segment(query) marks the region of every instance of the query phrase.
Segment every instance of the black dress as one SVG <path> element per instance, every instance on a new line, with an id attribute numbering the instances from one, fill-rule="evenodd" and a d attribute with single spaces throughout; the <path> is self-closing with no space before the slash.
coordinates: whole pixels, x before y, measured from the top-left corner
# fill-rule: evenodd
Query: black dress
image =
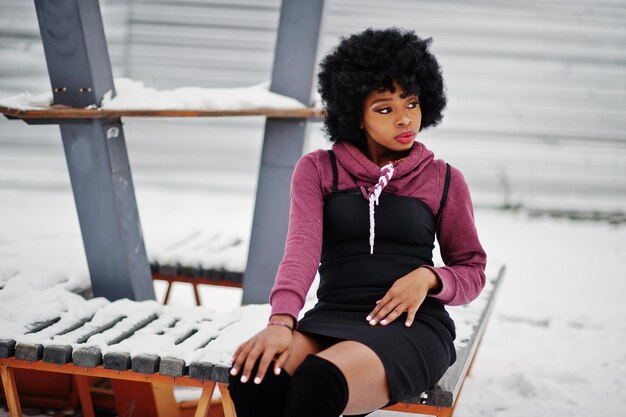
<path id="1" fill-rule="evenodd" d="M 427 205 L 417 198 L 398 196 L 382 191 L 376 211 L 376 229 L 374 253 L 370 255 L 369 238 L 369 204 L 358 188 L 338 190 L 336 161 L 333 152 L 329 151 L 333 172 L 333 192 L 325 199 L 322 252 L 319 270 L 320 282 L 317 293 L 318 303 L 298 322 L 298 331 L 363 343 L 373 350 L 381 360 L 385 368 L 393 402 L 402 401 L 426 390 L 437 382 L 457 357 L 453 342 L 455 335 L 454 324 L 441 302 L 427 296 L 410 327 L 405 327 L 406 313 L 385 326 L 372 326 L 365 320 L 368 314 L 396 280 L 422 265 L 433 265 L 432 256 L 438 220 Z M 446 197 L 449 178 L 447 174 L 443 205 Z"/>

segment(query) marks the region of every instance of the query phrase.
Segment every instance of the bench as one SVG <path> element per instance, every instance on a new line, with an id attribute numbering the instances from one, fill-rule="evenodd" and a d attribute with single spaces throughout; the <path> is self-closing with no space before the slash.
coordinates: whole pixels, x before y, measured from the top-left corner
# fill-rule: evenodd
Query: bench
<path id="1" fill-rule="evenodd" d="M 74 294 L 54 288 L 44 295 L 29 294 L 20 307 L 25 314 L 7 314 L 0 303 L 0 320 L 11 317 L 11 323 L 0 322 L 0 368 L 6 401 L 11 417 L 21 417 L 20 399 L 13 374 L 15 369 L 68 374 L 73 375 L 84 416 L 94 416 L 88 381 L 90 377 L 110 378 L 117 393 L 124 392 L 128 395 L 139 386 L 148 387 L 149 396 L 142 406 L 155 416 L 178 415 L 173 402 L 172 389 L 173 385 L 203 387 L 195 416 L 207 416 L 215 387 L 221 391 L 224 416 L 235 417 L 235 411 L 227 389 L 229 361 L 237 346 L 264 326 L 270 310 L 268 305 L 247 305 L 227 314 L 216 313 L 206 308 L 194 307 L 184 308 L 159 304 L 153 301 L 135 302 L 124 300 L 109 302 L 100 298 L 86 300 Z M 457 361 L 433 388 L 404 402 L 389 406 L 388 410 L 450 417 L 458 400 L 463 383 L 469 371 L 492 311 L 497 290 L 504 274 L 504 266 L 488 280 L 486 288 L 478 299 L 468 306 L 449 308 L 458 328 L 457 346 Z M 41 300 L 50 300 L 43 306 Z"/>
<path id="2" fill-rule="evenodd" d="M 186 266 L 179 263 L 175 264 L 162 264 L 153 261 L 150 265 L 152 279 L 158 281 L 164 281 L 168 283 L 163 304 L 168 304 L 173 284 L 177 282 L 191 284 L 193 288 L 196 305 L 200 306 L 201 302 L 198 287 L 200 285 L 209 285 L 242 288 L 243 282 L 243 273 L 226 269 L 204 268 L 201 266 Z"/>

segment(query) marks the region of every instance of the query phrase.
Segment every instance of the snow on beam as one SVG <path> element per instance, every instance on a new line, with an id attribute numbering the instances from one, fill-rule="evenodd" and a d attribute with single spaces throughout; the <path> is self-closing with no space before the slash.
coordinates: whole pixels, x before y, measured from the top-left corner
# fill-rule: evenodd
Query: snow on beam
<path id="1" fill-rule="evenodd" d="M 268 91 L 268 83 L 242 88 L 215 88 L 185 87 L 169 90 L 158 90 L 144 86 L 143 83 L 126 78 L 115 78 L 116 96 L 112 98 L 111 90 L 104 95 L 101 107 L 91 106 L 83 108 L 53 104 L 52 92 L 36 95 L 32 95 L 28 92 L 0 100 L 0 111 L 9 118 L 30 119 L 67 119 L 135 117 L 216 117 L 239 116 L 263 116 L 277 118 L 320 118 L 324 115 L 322 109 L 307 107 L 295 99 Z"/>

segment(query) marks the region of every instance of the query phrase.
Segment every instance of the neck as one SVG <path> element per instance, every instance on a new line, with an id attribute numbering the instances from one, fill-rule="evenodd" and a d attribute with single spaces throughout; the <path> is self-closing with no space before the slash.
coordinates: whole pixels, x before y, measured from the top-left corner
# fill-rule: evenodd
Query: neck
<path id="1" fill-rule="evenodd" d="M 384 148 L 380 149 L 372 149 L 372 146 L 367 146 L 364 153 L 373 163 L 380 167 L 384 166 L 390 162 L 397 162 L 405 158 L 410 153 L 410 149 L 405 151 L 395 151 Z"/>

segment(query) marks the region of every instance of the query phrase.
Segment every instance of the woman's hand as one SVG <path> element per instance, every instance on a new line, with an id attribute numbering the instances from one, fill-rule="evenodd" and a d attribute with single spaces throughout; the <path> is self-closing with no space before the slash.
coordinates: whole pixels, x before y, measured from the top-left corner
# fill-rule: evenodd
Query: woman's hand
<path id="1" fill-rule="evenodd" d="M 430 290 L 437 290 L 440 285 L 439 279 L 432 271 L 427 268 L 419 268 L 396 280 L 392 286 L 381 300 L 377 301 L 376 306 L 366 319 L 371 325 L 381 324 L 386 325 L 392 322 L 405 312 L 407 312 L 407 318 L 405 324 L 408 328 L 413 323 L 416 313 Z"/>
<path id="2" fill-rule="evenodd" d="M 239 346 L 233 356 L 231 372 L 231 375 L 236 376 L 241 369 L 241 382 L 246 383 L 250 378 L 255 364 L 259 361 L 258 369 L 254 379 L 254 383 L 259 384 L 263 379 L 271 361 L 275 360 L 274 373 L 278 376 L 291 353 L 293 336 L 292 331 L 288 327 L 277 325 L 270 325 Z M 293 328 L 293 317 L 286 315 L 273 315 L 270 321 L 281 321 L 287 323 Z"/>

